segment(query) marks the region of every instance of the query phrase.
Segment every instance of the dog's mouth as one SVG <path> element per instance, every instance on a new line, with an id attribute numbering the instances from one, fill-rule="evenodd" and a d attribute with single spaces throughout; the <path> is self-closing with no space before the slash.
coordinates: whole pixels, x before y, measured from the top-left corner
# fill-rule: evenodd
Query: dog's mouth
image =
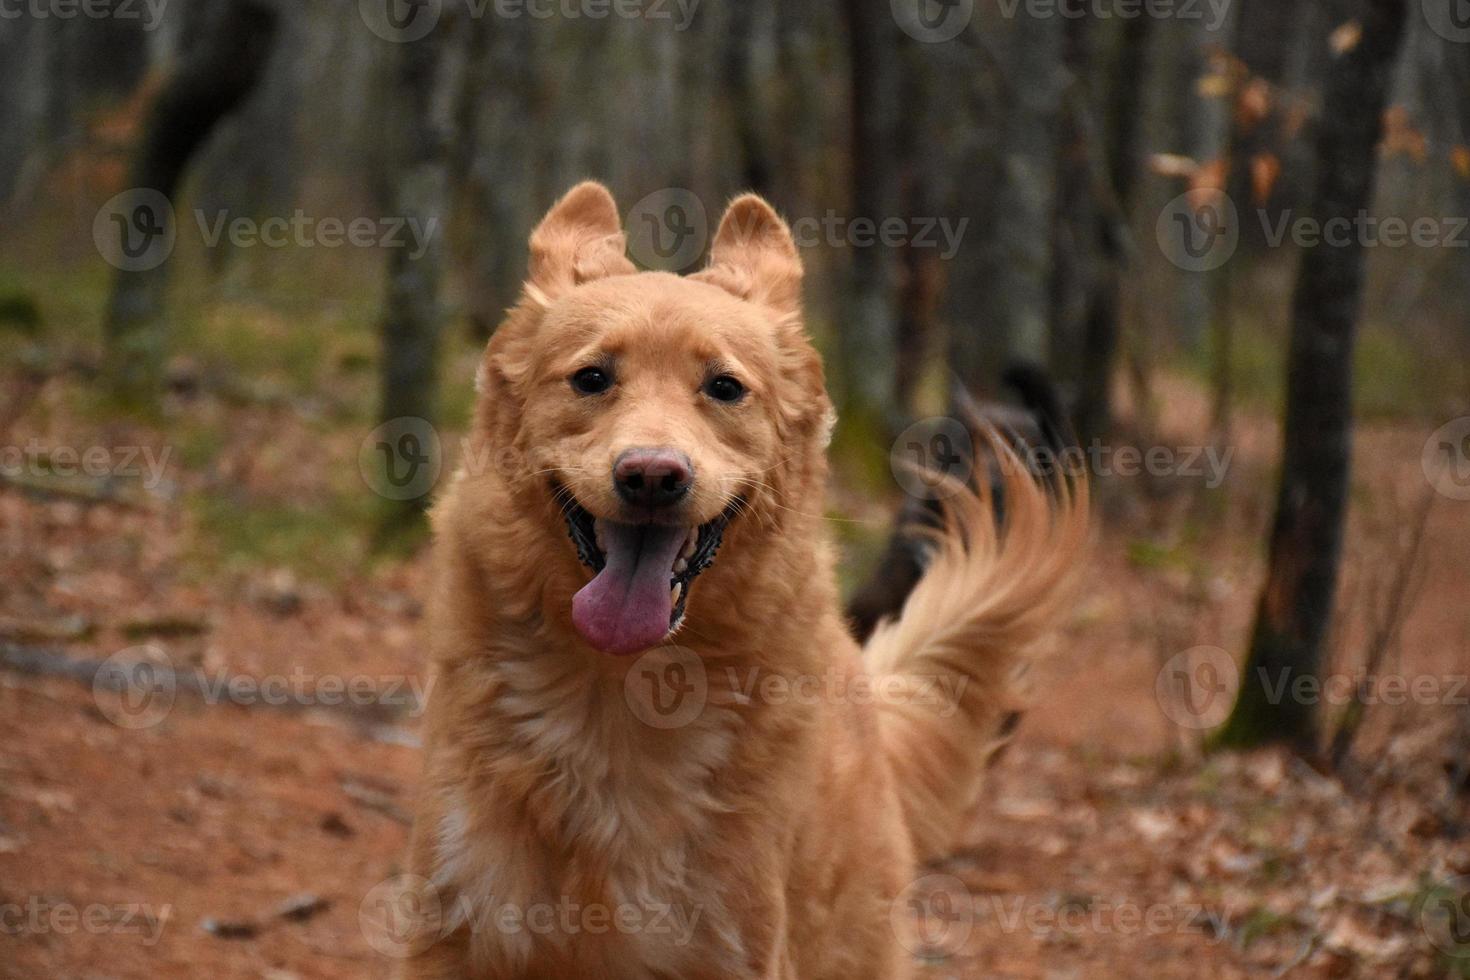
<path id="1" fill-rule="evenodd" d="M 594 578 L 573 597 L 573 623 L 591 646 L 608 654 L 627 655 L 655 646 L 682 625 L 693 581 L 713 563 L 729 524 L 739 507 L 738 499 L 713 520 L 697 526 L 651 523 L 623 523 L 595 517 L 563 490 L 558 489 L 569 534 L 581 561 L 594 571 Z"/>

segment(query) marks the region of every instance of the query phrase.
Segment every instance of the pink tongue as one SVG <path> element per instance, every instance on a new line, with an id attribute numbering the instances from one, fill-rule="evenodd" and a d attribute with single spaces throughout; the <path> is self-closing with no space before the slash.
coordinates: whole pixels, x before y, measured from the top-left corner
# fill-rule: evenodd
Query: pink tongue
<path id="1" fill-rule="evenodd" d="M 593 580 L 573 597 L 573 623 L 587 642 L 602 652 L 620 655 L 634 653 L 656 645 L 669 632 L 673 606 L 671 595 L 672 568 L 689 531 L 685 527 L 654 525 L 629 525 L 604 522 L 606 565 Z"/>

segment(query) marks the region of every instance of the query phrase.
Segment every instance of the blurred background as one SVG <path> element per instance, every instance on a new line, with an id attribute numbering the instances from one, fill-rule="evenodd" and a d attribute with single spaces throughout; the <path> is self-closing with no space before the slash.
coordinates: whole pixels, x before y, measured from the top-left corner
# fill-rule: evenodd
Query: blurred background
<path id="1" fill-rule="evenodd" d="M 807 315 L 840 410 L 830 505 L 848 591 L 884 571 L 894 513 L 924 496 L 901 464 L 965 465 L 956 403 L 971 397 L 995 413 L 1035 411 L 1036 387 L 1006 383 L 1012 367 L 1054 389 L 1094 493 L 1098 546 L 1056 648 L 1031 674 L 1032 702 L 967 847 L 942 868 L 958 902 L 918 954 L 934 977 L 1470 976 L 1470 602 L 1470 4 L 1454 0 L 143 0 L 0 0 L 0 977 L 162 976 L 355 977 L 384 974 L 396 948 L 383 891 L 396 877 L 418 763 L 427 502 L 461 459 L 479 352 L 519 290 L 531 226 L 578 179 L 602 179 L 618 197 L 636 263 L 683 273 L 699 267 L 725 202 L 746 189 L 764 194 L 792 224 L 807 271 Z"/>

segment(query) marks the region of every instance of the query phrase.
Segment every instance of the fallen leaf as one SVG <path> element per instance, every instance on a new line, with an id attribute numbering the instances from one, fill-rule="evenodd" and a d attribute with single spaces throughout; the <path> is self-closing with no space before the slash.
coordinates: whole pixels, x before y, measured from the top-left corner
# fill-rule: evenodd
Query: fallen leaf
<path id="1" fill-rule="evenodd" d="M 1388 156 L 1404 155 L 1421 164 L 1427 160 L 1428 152 L 1427 138 L 1421 130 L 1414 125 L 1409 111 L 1405 106 L 1395 105 L 1386 110 L 1384 117 L 1384 131 L 1381 147 L 1384 154 Z"/>
<path id="2" fill-rule="evenodd" d="M 1176 822 L 1163 812 L 1156 810 L 1139 810 L 1130 815 L 1130 822 L 1133 827 L 1142 837 L 1151 842 L 1157 842 L 1172 834 L 1176 827 Z"/>
<path id="3" fill-rule="evenodd" d="M 1363 31 L 1360 21 L 1352 20 L 1341 25 L 1332 32 L 1329 37 L 1329 48 L 1335 56 L 1341 56 L 1355 49 L 1361 42 Z"/>
<path id="4" fill-rule="evenodd" d="M 1343 916 L 1325 938 L 1324 943 L 1328 948 L 1347 951 L 1372 960 L 1388 959 L 1401 953 L 1407 946 L 1407 941 L 1401 936 L 1380 937 L 1358 924 L 1352 916 Z"/>
<path id="5" fill-rule="evenodd" d="M 298 922 L 305 922 L 330 907 L 329 901 L 317 895 L 309 893 L 304 893 L 290 897 L 277 908 L 276 915 L 289 921 Z"/>
<path id="6" fill-rule="evenodd" d="M 259 927 L 254 923 L 242 920 L 230 920 L 218 919 L 211 917 L 203 920 L 200 927 L 207 933 L 218 938 L 231 940 L 255 938 L 259 933 Z"/>
<path id="7" fill-rule="evenodd" d="M 1451 153 L 1452 163 L 1457 173 L 1462 179 L 1470 180 L 1470 146 L 1459 145 L 1452 148 Z"/>
<path id="8" fill-rule="evenodd" d="M 1258 125 L 1270 115 L 1274 102 L 1274 96 L 1271 84 L 1264 79 L 1254 78 L 1242 88 L 1237 99 L 1235 109 L 1237 123 L 1244 129 L 1249 130 Z"/>
<path id="9" fill-rule="evenodd" d="M 1193 176 L 1198 170 L 1200 166 L 1198 162 L 1190 157 L 1177 154 L 1154 154 L 1149 159 L 1149 166 L 1151 171 L 1160 176 L 1180 178 L 1187 178 Z"/>
<path id="10" fill-rule="evenodd" d="M 1265 204 L 1270 198 L 1282 170 L 1281 162 L 1276 155 L 1268 152 L 1259 154 L 1253 157 L 1251 163 L 1251 173 L 1254 198 L 1258 204 Z"/>

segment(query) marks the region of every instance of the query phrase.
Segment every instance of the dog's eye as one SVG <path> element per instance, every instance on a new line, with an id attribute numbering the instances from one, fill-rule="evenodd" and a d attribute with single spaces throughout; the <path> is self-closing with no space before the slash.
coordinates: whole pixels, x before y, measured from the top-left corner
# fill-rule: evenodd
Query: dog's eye
<path id="1" fill-rule="evenodd" d="M 712 398 L 718 401 L 730 403 L 739 401 L 745 393 L 746 389 L 737 379 L 729 375 L 719 375 L 709 380 L 705 385 L 705 392 Z"/>
<path id="2" fill-rule="evenodd" d="M 579 394 L 592 395 L 603 393 L 612 386 L 612 377 L 609 372 L 600 368 L 590 367 L 579 370 L 571 377 L 571 385 Z"/>

